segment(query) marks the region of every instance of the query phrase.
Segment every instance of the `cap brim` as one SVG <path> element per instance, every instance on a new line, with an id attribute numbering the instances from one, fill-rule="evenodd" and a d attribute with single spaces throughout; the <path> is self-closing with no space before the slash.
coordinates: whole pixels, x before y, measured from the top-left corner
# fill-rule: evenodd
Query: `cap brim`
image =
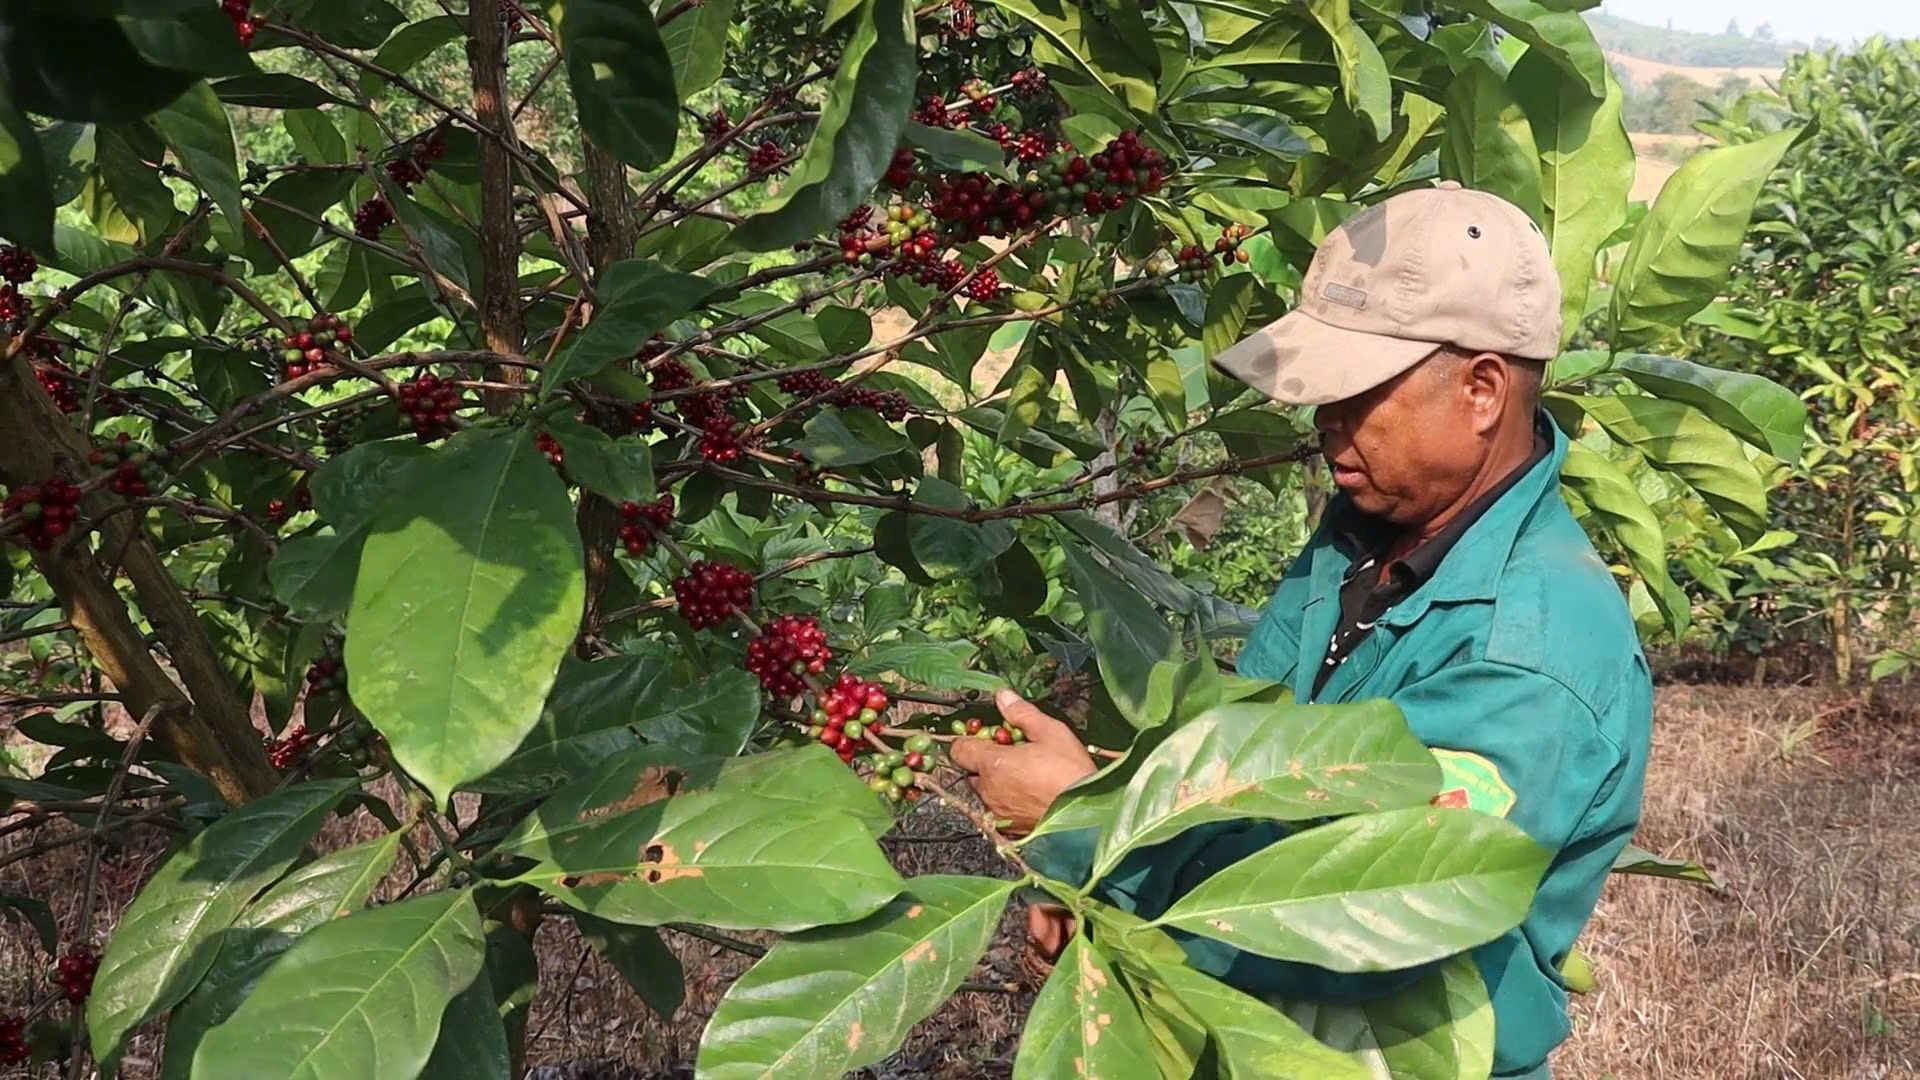
<path id="1" fill-rule="evenodd" d="M 1350 398 L 1380 385 L 1410 369 L 1438 348 L 1440 344 L 1358 332 L 1323 322 L 1297 309 L 1213 358 L 1215 366 L 1273 399 L 1291 405 L 1321 405 Z"/>

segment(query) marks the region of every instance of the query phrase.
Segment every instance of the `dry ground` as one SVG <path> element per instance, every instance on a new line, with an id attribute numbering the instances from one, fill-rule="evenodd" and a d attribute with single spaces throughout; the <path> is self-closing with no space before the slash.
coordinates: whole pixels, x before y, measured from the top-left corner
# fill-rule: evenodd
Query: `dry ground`
<path id="1" fill-rule="evenodd" d="M 1701 857 L 1727 882 L 1723 892 L 1651 879 L 1615 878 L 1582 945 L 1597 962 L 1599 986 L 1577 1004 L 1577 1034 L 1555 1061 L 1558 1076 L 1576 1080 L 1920 1077 L 1920 722 L 1912 708 L 1862 714 L 1815 690 L 1667 687 L 1660 692 L 1658 730 L 1642 843 L 1663 852 Z M 530 1055 L 542 1080 L 685 1076 L 716 998 L 750 960 L 725 946 L 673 932 L 667 936 L 688 970 L 688 1000 L 673 1023 L 659 1021 L 563 924 L 549 923 L 538 938 L 545 974 L 530 1028 Z M 879 1079 L 1005 1077 L 1027 992 L 964 994 L 919 1028 L 902 1052 L 876 1072 Z M 907 873 L 978 870 L 994 860 L 958 823 L 930 812 L 914 816 L 888 845 Z M 49 896 L 66 928 L 77 917 L 69 894 L 81 863 L 69 849 L 7 868 L 0 888 Z M 18 927 L 0 927 L 0 1002 L 30 998 L 45 961 Z M 124 902 L 158 855 L 151 844 L 104 866 L 109 910 Z M 1013 912 L 975 980 L 1018 984 L 1024 979 Z M 143 1038 L 125 1075 L 148 1076 L 157 1048 Z M 363 816 L 331 829 L 330 846 L 371 831 Z"/>

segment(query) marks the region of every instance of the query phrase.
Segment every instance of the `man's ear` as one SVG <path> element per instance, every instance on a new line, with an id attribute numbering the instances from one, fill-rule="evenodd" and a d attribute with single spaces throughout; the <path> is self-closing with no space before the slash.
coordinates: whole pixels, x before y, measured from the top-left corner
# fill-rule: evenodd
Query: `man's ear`
<path id="1" fill-rule="evenodd" d="M 1507 406 L 1507 399 L 1515 375 L 1505 358 L 1496 353 L 1484 352 L 1473 355 L 1464 366 L 1462 392 L 1466 394 L 1476 434 L 1486 434 L 1499 426 Z"/>

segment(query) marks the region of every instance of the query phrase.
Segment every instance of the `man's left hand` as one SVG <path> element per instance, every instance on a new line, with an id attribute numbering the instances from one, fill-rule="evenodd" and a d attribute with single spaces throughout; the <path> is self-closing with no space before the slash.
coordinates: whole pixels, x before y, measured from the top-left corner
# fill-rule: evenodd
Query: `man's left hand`
<path id="1" fill-rule="evenodd" d="M 973 775 L 970 781 L 991 814 L 1011 823 L 1002 830 L 1012 835 L 1023 835 L 1031 830 L 1062 792 L 1097 769 L 1096 764 L 1069 727 L 1007 689 L 996 694 L 996 704 L 1004 721 L 1024 733 L 1026 742 L 1003 746 L 984 739 L 963 736 L 949 745 L 951 761 Z"/>

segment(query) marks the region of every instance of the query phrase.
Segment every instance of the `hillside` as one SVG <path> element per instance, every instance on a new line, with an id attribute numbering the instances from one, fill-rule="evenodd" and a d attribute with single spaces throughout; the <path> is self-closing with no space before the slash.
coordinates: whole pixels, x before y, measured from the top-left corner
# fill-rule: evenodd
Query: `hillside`
<path id="1" fill-rule="evenodd" d="M 1656 27 L 1600 12 L 1589 11 L 1585 16 L 1601 46 L 1609 53 L 1622 53 L 1647 60 L 1686 67 L 1709 68 L 1764 68 L 1776 70 L 1794 53 L 1806 47 L 1802 44 L 1772 41 L 1763 27 L 1752 36 L 1732 30 L 1716 34 L 1710 34 Z"/>

